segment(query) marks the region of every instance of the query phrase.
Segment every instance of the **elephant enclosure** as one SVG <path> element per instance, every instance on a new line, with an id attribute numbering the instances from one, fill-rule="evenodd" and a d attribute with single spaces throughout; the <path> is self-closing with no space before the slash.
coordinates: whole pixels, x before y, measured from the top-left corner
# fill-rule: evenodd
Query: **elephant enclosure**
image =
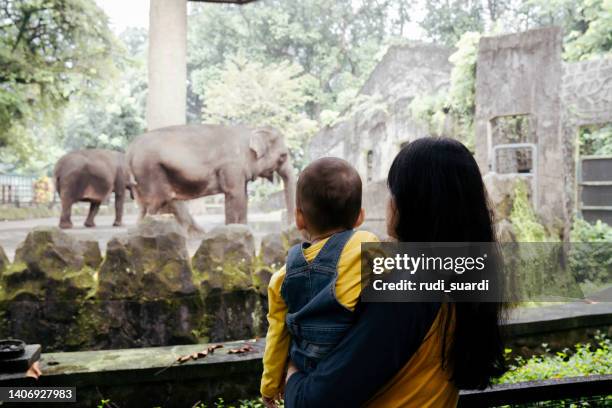
<path id="1" fill-rule="evenodd" d="M 13 263 L 2 251 L 0 258 L 0 313 L 4 316 L 0 328 L 0 338 L 15 337 L 30 343 L 43 342 L 44 351 L 52 351 L 124 348 L 198 343 L 204 341 L 219 341 L 260 336 L 265 333 L 266 286 L 271 275 L 284 261 L 286 248 L 298 239 L 296 231 L 263 234 L 260 230 L 257 244 L 251 227 L 243 225 L 217 226 L 198 239 L 187 240 L 182 229 L 171 216 L 146 217 L 137 227 L 108 240 L 102 252 L 97 240 L 74 239 L 74 231 L 67 233 L 55 227 L 39 227 L 30 232 L 16 250 Z"/>

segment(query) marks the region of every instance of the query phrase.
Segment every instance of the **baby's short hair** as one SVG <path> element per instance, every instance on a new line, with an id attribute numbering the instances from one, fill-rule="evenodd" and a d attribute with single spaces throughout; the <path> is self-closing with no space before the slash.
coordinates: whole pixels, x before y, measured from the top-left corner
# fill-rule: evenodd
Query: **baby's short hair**
<path id="1" fill-rule="evenodd" d="M 324 232 L 337 228 L 353 228 L 360 214 L 362 197 L 362 182 L 357 170 L 346 161 L 339 158 L 327 157 L 316 160 L 308 165 L 298 176 L 296 200 L 297 206 L 302 212 L 308 224 L 318 232 Z"/>

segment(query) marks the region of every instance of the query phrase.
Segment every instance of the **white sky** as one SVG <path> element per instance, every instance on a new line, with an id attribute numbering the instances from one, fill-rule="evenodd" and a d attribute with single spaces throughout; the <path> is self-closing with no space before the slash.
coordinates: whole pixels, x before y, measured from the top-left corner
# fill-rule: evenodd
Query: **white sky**
<path id="1" fill-rule="evenodd" d="M 126 27 L 141 27 L 148 28 L 149 10 L 149 4 L 150 0 L 96 0 L 96 2 L 106 13 L 109 16 L 112 28 L 115 33 L 121 33 Z M 414 6 L 412 12 L 412 20 L 405 29 L 408 38 L 413 39 L 420 38 L 423 34 L 422 30 L 417 23 L 424 17 L 425 12 L 422 0 L 413 1 Z M 287 0 L 290 1 L 300 1 L 298 0 Z"/>
<path id="2" fill-rule="evenodd" d="M 150 0 L 96 0 L 96 2 L 106 13 L 109 17 L 114 32 L 119 33 L 128 27 L 141 27 L 148 28 L 149 8 L 149 4 Z"/>

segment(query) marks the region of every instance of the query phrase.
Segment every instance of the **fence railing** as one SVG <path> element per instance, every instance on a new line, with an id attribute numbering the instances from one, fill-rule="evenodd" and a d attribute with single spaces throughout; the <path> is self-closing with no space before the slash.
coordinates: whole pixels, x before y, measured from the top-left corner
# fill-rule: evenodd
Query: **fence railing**
<path id="1" fill-rule="evenodd" d="M 514 384 L 506 384 L 496 385 L 481 391 L 461 391 L 458 407 L 484 407 L 515 406 L 522 407 L 526 406 L 551 407 L 568 406 L 584 406 L 580 403 L 591 403 L 585 406 L 612 406 L 612 374 L 536 381 L 523 382 Z"/>
<path id="2" fill-rule="evenodd" d="M 24 205 L 28 205 L 34 202 L 35 195 L 34 184 L 38 177 L 34 176 L 29 176 L 5 174 L 0 174 L 0 204 Z"/>

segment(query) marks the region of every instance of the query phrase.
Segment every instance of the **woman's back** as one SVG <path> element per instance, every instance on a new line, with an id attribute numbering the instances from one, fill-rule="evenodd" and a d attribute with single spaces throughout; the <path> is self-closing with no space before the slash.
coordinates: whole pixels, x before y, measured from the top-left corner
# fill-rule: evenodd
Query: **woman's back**
<path id="1" fill-rule="evenodd" d="M 448 305 L 443 305 L 421 345 L 416 352 L 404 366 L 365 406 L 374 408 L 385 407 L 424 407 L 449 407 L 456 406 L 458 398 L 458 390 L 450 379 L 452 373 L 442 365 L 441 357 L 442 353 L 441 347 L 444 336 L 444 324 L 450 309 Z M 446 337 L 448 346 L 452 333 L 452 328 Z"/>

